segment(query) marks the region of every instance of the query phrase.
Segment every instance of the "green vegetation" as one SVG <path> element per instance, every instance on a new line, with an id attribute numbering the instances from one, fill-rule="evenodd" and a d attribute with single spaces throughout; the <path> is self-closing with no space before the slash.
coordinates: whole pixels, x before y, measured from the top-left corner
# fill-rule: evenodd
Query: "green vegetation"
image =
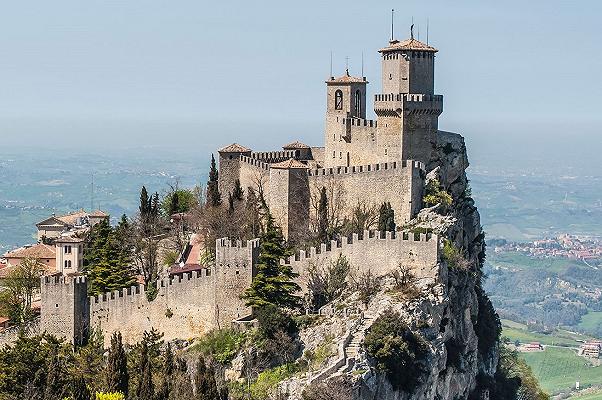
<path id="1" fill-rule="evenodd" d="M 525 399 L 534 400 L 548 400 L 549 396 L 541 389 L 536 378 L 531 369 L 524 360 L 519 357 L 518 353 L 511 351 L 503 346 L 500 349 L 500 357 L 497 370 L 495 376 L 495 383 L 491 386 L 490 395 L 491 400 Z"/>
<path id="2" fill-rule="evenodd" d="M 394 221 L 394 211 L 391 206 L 390 201 L 382 204 L 379 210 L 378 231 L 384 232 L 387 231 L 395 231 L 396 225 Z"/>
<path id="3" fill-rule="evenodd" d="M 197 197 L 192 191 L 188 190 L 175 188 L 164 197 L 161 204 L 161 208 L 166 215 L 170 216 L 177 213 L 184 213 L 190 211 L 194 207 L 198 205 Z"/>
<path id="4" fill-rule="evenodd" d="M 442 254 L 443 258 L 447 263 L 450 268 L 456 270 L 467 270 L 470 266 L 469 262 L 465 259 L 460 250 L 450 241 L 446 239 L 444 242 L 443 252 Z"/>
<path id="5" fill-rule="evenodd" d="M 327 197 L 326 188 L 323 186 L 320 191 L 320 197 L 318 207 L 318 211 L 317 216 L 318 220 L 317 224 L 318 230 L 318 243 L 326 243 L 329 239 L 329 232 L 328 209 L 328 201 Z"/>
<path id="6" fill-rule="evenodd" d="M 280 260 L 289 255 L 286 243 L 280 228 L 276 226 L 273 217 L 268 214 L 265 232 L 261 235 L 260 252 L 257 268 L 257 273 L 253 278 L 251 285 L 244 293 L 242 298 L 246 300 L 247 306 L 258 307 L 262 307 L 268 305 L 274 305 L 278 307 L 295 308 L 300 305 L 301 299 L 297 296 L 293 294 L 301 289 L 293 280 L 298 275 L 292 271 L 292 266 L 280 264 Z"/>
<path id="7" fill-rule="evenodd" d="M 100 221 L 91 231 L 88 238 L 88 246 L 84 258 L 84 266 L 88 279 L 88 291 L 91 296 L 131 286 L 136 283 L 135 272 L 131 267 L 132 263 L 131 249 L 127 245 L 130 226 L 125 214 L 116 228 L 112 228 L 106 220 Z"/>
<path id="8" fill-rule="evenodd" d="M 597 312 L 590 312 L 582 316 L 580 321 L 578 325 L 579 328 L 585 331 L 595 333 L 599 332 L 602 333 L 602 310 Z"/>
<path id="9" fill-rule="evenodd" d="M 208 357 L 211 357 L 218 362 L 224 364 L 230 362 L 244 343 L 247 336 L 243 333 L 236 332 L 230 329 L 213 330 L 205 335 L 192 347 L 191 351 L 197 351 Z"/>
<path id="10" fill-rule="evenodd" d="M 423 198 L 423 202 L 427 207 L 431 207 L 435 205 L 439 204 L 445 208 L 449 207 L 452 203 L 453 200 L 451 196 L 448 192 L 444 190 L 439 180 L 433 179 L 428 182 L 425 188 L 425 193 Z"/>
<path id="11" fill-rule="evenodd" d="M 34 318 L 31 306 L 34 294 L 40 288 L 40 280 L 44 270 L 44 265 L 37 260 L 26 258 L 14 269 L 8 273 L 6 277 L 3 281 L 4 290 L 0 290 L 0 316 L 5 316 L 9 318 L 12 324 L 19 326 L 23 326 Z"/>
<path id="12" fill-rule="evenodd" d="M 308 272 L 309 277 L 308 282 L 308 289 L 310 293 L 310 300 L 312 308 L 316 310 L 340 296 L 347 287 L 347 280 L 351 267 L 346 257 L 341 255 L 334 261 L 328 262 L 327 266 L 322 268 L 312 264 L 309 265 Z"/>
<path id="13" fill-rule="evenodd" d="M 209 179 L 207 183 L 207 203 L 209 206 L 216 207 L 221 204 L 221 195 L 219 191 L 218 184 L 218 172 L 214 156 L 212 153 L 209 175 Z"/>
<path id="14" fill-rule="evenodd" d="M 424 363 L 429 349 L 424 339 L 411 331 L 407 325 L 403 322 L 400 314 L 389 309 L 378 317 L 369 330 L 365 338 L 364 343 L 368 354 L 375 359 L 377 368 L 386 373 L 393 387 L 412 393 L 420 381 L 420 377 L 426 370 Z"/>
<path id="15" fill-rule="evenodd" d="M 528 353 L 520 354 L 531 367 L 535 375 L 544 389 L 553 393 L 562 390 L 573 388 L 578 380 L 583 388 L 589 385 L 598 385 L 602 384 L 602 366 L 594 367 L 585 358 L 577 356 L 575 350 L 563 348 L 556 348 L 548 347 L 544 352 Z"/>
<path id="16" fill-rule="evenodd" d="M 336 354 L 333 341 L 334 337 L 331 335 L 327 335 L 324 339 L 314 350 L 308 350 L 304 353 L 304 357 L 307 359 L 309 366 L 311 370 L 316 370 L 322 367 L 327 360 L 332 356 Z"/>
<path id="17" fill-rule="evenodd" d="M 125 400 L 125 398 L 124 394 L 120 393 L 109 393 L 97 392 L 95 396 L 95 400 Z"/>
<path id="18" fill-rule="evenodd" d="M 582 395 L 577 395 L 570 397 L 570 399 L 577 400 L 602 400 L 602 390 L 592 393 L 590 393 Z"/>

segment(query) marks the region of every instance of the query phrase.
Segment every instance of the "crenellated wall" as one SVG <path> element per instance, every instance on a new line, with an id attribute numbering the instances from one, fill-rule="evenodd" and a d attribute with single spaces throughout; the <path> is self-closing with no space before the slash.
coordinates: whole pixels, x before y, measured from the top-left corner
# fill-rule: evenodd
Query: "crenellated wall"
<path id="1" fill-rule="evenodd" d="M 439 238 L 435 235 L 431 235 L 394 232 L 364 231 L 362 236 L 354 234 L 350 237 L 343 237 L 341 242 L 333 241 L 328 244 L 322 244 L 319 248 L 311 247 L 308 252 L 303 250 L 281 262 L 292 266 L 294 271 L 300 274 L 298 281 L 304 291 L 307 287 L 309 266 L 324 267 L 333 262 L 341 255 L 345 256 L 351 265 L 351 274 L 356 277 L 369 270 L 376 276 L 386 275 L 397 268 L 399 264 L 410 267 L 414 275 L 420 279 L 439 279 L 440 275 L 439 254 Z"/>
<path id="2" fill-rule="evenodd" d="M 424 164 L 416 161 L 404 160 L 404 161 L 357 166 L 326 168 L 309 171 L 309 184 L 312 199 L 318 196 L 321 188 L 326 187 L 328 192 L 341 193 L 335 201 L 342 205 L 344 214 L 349 216 L 359 200 L 368 206 L 373 205 L 378 206 L 384 202 L 390 202 L 395 214 L 395 220 L 398 225 L 402 225 L 414 216 L 421 209 L 424 177 Z"/>
<path id="3" fill-rule="evenodd" d="M 300 154 L 300 150 L 284 150 L 280 151 L 256 152 L 251 153 L 251 158 L 263 161 L 267 163 L 275 163 L 284 161 L 288 160 L 292 158 L 294 159 L 298 159 Z"/>

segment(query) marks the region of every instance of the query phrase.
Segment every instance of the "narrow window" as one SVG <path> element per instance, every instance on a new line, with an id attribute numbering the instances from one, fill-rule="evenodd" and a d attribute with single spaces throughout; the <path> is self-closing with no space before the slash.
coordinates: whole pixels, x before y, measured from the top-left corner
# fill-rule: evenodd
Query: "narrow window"
<path id="1" fill-rule="evenodd" d="M 355 107 L 355 115 L 359 117 L 361 114 L 361 91 L 359 90 L 358 89 L 355 93 L 354 105 Z"/>
<path id="2" fill-rule="evenodd" d="M 334 150 L 333 153 L 332 157 L 335 158 L 336 158 L 336 153 Z"/>
<path id="3" fill-rule="evenodd" d="M 343 108 L 343 94 L 341 90 L 337 90 L 335 93 L 335 109 L 338 110 L 342 110 Z"/>
<path id="4" fill-rule="evenodd" d="M 64 248 L 64 252 L 67 254 L 70 254 L 71 252 L 71 246 L 67 245 L 69 246 L 65 246 Z"/>

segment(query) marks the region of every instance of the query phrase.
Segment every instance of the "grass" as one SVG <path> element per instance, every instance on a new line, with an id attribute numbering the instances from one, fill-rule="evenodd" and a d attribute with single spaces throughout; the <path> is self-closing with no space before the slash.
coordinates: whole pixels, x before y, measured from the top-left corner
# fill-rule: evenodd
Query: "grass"
<path id="1" fill-rule="evenodd" d="M 579 395 L 571 396 L 570 399 L 577 400 L 602 400 L 602 391 L 597 391 L 599 392 L 583 395 Z"/>
<path id="2" fill-rule="evenodd" d="M 571 349 L 557 348 L 548 347 L 545 351 L 536 353 L 521 353 L 521 355 L 531 367 L 535 375 L 538 379 L 543 389 L 549 392 L 554 393 L 564 389 L 574 388 L 576 381 L 579 381 L 582 387 L 602 384 L 602 366 L 594 367 L 584 358 L 577 356 L 575 351 Z"/>
<path id="3" fill-rule="evenodd" d="M 586 331 L 591 332 L 595 332 L 598 326 L 602 325 L 602 312 L 590 312 L 583 316 L 582 317 L 580 323 L 579 322 L 578 327 Z"/>
<path id="4" fill-rule="evenodd" d="M 536 258 L 530 257 L 525 254 L 518 252 L 505 252 L 499 253 L 489 252 L 487 260 L 488 262 L 497 267 L 503 267 L 513 269 L 521 269 L 540 268 L 559 273 L 565 271 L 570 266 L 584 267 L 584 265 L 581 261 L 561 258 Z"/>
<path id="5" fill-rule="evenodd" d="M 531 332 L 527 330 L 526 325 L 507 320 L 502 320 L 503 330 L 501 335 L 508 338 L 512 342 L 518 340 L 523 343 L 535 342 L 539 342 L 546 345 L 552 345 L 572 347 L 577 347 L 581 345 L 583 341 L 591 339 L 589 336 L 573 333 L 565 330 L 559 329 L 550 334 Z"/>

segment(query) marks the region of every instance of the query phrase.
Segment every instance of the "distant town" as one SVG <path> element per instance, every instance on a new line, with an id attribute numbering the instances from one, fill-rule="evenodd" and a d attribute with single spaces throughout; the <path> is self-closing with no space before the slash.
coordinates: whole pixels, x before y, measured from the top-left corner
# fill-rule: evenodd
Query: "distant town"
<path id="1" fill-rule="evenodd" d="M 495 253 L 512 252 L 520 252 L 534 258 L 565 258 L 569 259 L 580 260 L 591 267 L 598 268 L 602 266 L 602 238 L 590 236 L 583 236 L 563 234 L 556 237 L 537 240 L 530 242 L 512 242 L 501 239 L 491 240 L 489 243 Z"/>

